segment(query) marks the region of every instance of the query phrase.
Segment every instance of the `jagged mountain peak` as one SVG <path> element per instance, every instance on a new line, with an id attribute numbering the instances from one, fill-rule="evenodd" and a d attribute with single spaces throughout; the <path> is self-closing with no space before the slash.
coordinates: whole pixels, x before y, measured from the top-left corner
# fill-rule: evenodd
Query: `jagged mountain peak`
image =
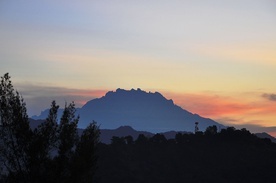
<path id="1" fill-rule="evenodd" d="M 110 91 L 106 93 L 106 95 L 98 99 L 95 99 L 87 102 L 83 107 L 84 109 L 93 107 L 94 109 L 93 105 L 99 105 L 101 108 L 103 105 L 106 107 L 108 106 L 113 108 L 122 107 L 128 108 L 132 106 L 139 106 L 145 108 L 149 107 L 153 104 L 156 105 L 161 106 L 164 104 L 168 104 L 173 107 L 174 103 L 172 100 L 167 100 L 163 95 L 158 92 L 153 92 L 155 93 L 143 91 L 139 87 L 136 91 L 135 89 L 127 90 L 122 89 L 118 88 L 114 93 L 114 91 Z"/>
<path id="2" fill-rule="evenodd" d="M 151 93 L 153 92 L 147 92 L 143 90 L 142 90 L 139 88 L 136 89 L 138 90 L 133 89 L 129 90 L 126 90 L 119 88 L 114 92 L 115 91 L 110 91 L 106 93 L 106 95 L 102 98 L 115 97 L 153 97 L 161 99 L 161 98 L 166 100 L 166 99 L 161 93 L 157 92 Z"/>
<path id="3" fill-rule="evenodd" d="M 122 126 L 130 126 L 136 129 L 154 132 L 162 132 L 171 130 L 184 131 L 194 131 L 194 124 L 197 120 L 200 123 L 198 127 L 202 130 L 211 125 L 221 125 L 210 119 L 204 118 L 196 114 L 193 114 L 178 106 L 171 100 L 166 99 L 160 92 L 147 92 L 140 89 L 136 89 L 126 90 L 118 88 L 116 91 L 107 92 L 106 95 L 98 99 L 91 100 L 84 105 L 80 111 L 81 120 L 80 124 L 82 125 L 87 124 L 81 119 L 85 119 L 91 118 L 99 123 L 103 128 L 112 129 Z"/>
<path id="4" fill-rule="evenodd" d="M 136 89 L 126 90 L 118 88 L 117 90 L 108 92 L 102 97 L 88 101 L 83 107 L 77 110 L 77 112 L 80 116 L 79 127 L 84 129 L 93 119 L 99 124 L 101 129 L 115 129 L 121 126 L 129 126 L 140 131 L 147 131 L 156 133 L 174 130 L 175 131 L 194 131 L 195 126 L 195 122 L 199 122 L 199 129 L 203 131 L 209 126 L 216 125 L 221 128 L 223 126 L 210 119 L 202 117 L 196 114 L 193 114 L 186 110 L 174 104 L 174 102 L 165 98 L 160 92 L 147 92 L 140 89 Z M 41 117 L 37 119 L 46 119 Z"/>

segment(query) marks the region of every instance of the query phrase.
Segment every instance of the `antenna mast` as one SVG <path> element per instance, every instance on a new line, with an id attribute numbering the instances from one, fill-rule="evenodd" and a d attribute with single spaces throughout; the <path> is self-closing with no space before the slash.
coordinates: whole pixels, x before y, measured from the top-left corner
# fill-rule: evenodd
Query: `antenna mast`
<path id="1" fill-rule="evenodd" d="M 199 130 L 198 126 L 199 122 L 195 122 L 195 132 L 196 134 Z"/>

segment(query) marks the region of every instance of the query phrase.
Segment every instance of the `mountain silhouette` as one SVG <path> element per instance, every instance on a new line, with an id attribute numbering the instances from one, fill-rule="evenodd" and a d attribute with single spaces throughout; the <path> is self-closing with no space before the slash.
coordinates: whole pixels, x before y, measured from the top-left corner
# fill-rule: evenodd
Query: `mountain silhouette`
<path id="1" fill-rule="evenodd" d="M 199 122 L 199 130 L 204 131 L 209 126 L 216 125 L 219 129 L 224 127 L 224 126 L 210 119 L 201 117 L 197 114 L 193 114 L 182 108 L 174 104 L 172 100 L 167 99 L 159 93 L 145 92 L 140 89 L 134 90 L 117 89 L 114 93 L 114 91 L 107 92 L 105 96 L 89 101 L 81 108 L 77 108 L 77 114 L 80 114 L 79 128 L 85 128 L 93 119 L 97 122 L 101 129 L 114 129 L 123 126 L 130 126 L 140 131 L 146 131 L 154 133 L 169 131 L 194 131 L 195 122 Z M 32 119 L 46 119 L 49 110 L 47 110 L 42 112 L 40 116 L 33 116 Z M 59 117 L 63 111 L 59 110 Z"/>
<path id="2" fill-rule="evenodd" d="M 260 138 L 265 138 L 269 139 L 273 142 L 276 143 L 276 138 L 268 134 L 268 133 L 263 132 L 261 133 L 255 133 L 256 136 Z"/>
<path id="3" fill-rule="evenodd" d="M 155 134 L 149 132 L 143 131 L 137 131 L 132 128 L 133 127 L 127 126 L 121 126 L 118 128 L 113 130 L 111 129 L 101 129 L 100 132 L 101 132 L 100 137 L 100 141 L 107 144 L 111 143 L 111 140 L 113 136 L 119 137 L 132 136 L 135 141 L 139 135 L 142 134 L 146 136 L 147 137 L 151 137 Z"/>

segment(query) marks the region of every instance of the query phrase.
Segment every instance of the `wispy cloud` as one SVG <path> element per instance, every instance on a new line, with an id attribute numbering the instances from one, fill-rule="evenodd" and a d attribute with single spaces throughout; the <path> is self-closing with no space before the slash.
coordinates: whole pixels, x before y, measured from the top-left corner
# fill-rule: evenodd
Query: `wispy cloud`
<path id="1" fill-rule="evenodd" d="M 274 93 L 270 94 L 265 93 L 261 96 L 271 101 L 275 101 L 276 103 L 276 94 L 272 94 Z"/>
<path id="2" fill-rule="evenodd" d="M 76 107 L 81 107 L 87 102 L 95 98 L 99 98 L 105 95 L 105 93 L 109 90 L 103 90 L 105 89 L 100 90 L 86 89 L 78 89 L 62 87 L 51 86 L 47 86 L 28 84 L 16 84 L 16 88 L 20 93 L 23 97 L 26 102 L 28 108 L 28 112 L 30 116 L 39 114 L 42 110 L 49 108 L 52 101 L 55 100 L 60 106 L 61 108 L 67 102 L 74 102 L 76 105 Z"/>
<path id="3" fill-rule="evenodd" d="M 81 96 L 79 95 L 93 97 L 98 97 L 105 94 L 107 90 L 101 89 L 103 90 L 84 89 L 79 89 L 63 87 L 51 86 L 34 85 L 30 84 L 16 84 L 16 86 L 22 95 L 24 95 L 28 97 L 41 96 L 41 95 L 48 96 L 58 96 L 61 94 L 65 95 L 66 96 Z"/>

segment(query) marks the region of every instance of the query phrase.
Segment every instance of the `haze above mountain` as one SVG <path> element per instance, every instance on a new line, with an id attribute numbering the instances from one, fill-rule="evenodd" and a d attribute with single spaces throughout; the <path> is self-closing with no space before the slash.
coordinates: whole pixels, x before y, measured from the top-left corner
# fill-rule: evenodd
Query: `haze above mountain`
<path id="1" fill-rule="evenodd" d="M 194 114 L 174 104 L 172 100 L 167 99 L 158 92 L 153 93 L 140 90 L 142 89 L 133 90 L 135 89 L 129 90 L 117 89 L 114 93 L 114 91 L 107 92 L 105 96 L 88 101 L 82 108 L 77 108 L 77 114 L 80 114 L 79 128 L 85 128 L 93 119 L 97 122 L 101 129 L 114 129 L 123 126 L 130 126 L 138 130 L 148 131 L 152 133 L 169 131 L 173 130 L 178 131 L 194 131 L 195 126 L 195 122 L 199 122 L 199 130 L 204 131 L 209 126 L 216 125 L 219 129 L 225 127 L 224 126 L 210 119 L 202 117 L 196 114 Z M 47 109 L 38 116 L 33 116 L 32 119 L 46 119 L 49 109 Z M 62 113 L 62 109 L 59 109 L 59 118 Z"/>

